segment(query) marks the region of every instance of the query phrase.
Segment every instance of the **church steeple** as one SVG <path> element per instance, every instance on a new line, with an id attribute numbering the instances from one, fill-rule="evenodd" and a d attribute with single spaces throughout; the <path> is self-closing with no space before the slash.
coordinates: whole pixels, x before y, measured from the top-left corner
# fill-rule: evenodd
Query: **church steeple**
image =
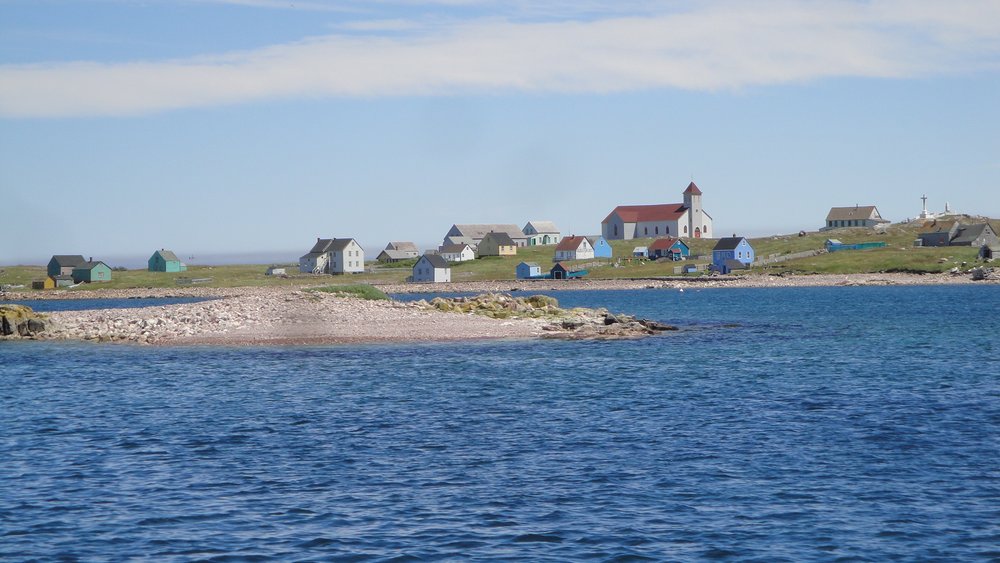
<path id="1" fill-rule="evenodd" d="M 688 186 L 683 193 L 684 205 L 687 209 L 688 219 L 688 225 L 685 231 L 687 236 L 692 236 L 699 239 L 702 235 L 708 235 L 708 231 L 702 208 L 702 192 L 693 181 Z"/>

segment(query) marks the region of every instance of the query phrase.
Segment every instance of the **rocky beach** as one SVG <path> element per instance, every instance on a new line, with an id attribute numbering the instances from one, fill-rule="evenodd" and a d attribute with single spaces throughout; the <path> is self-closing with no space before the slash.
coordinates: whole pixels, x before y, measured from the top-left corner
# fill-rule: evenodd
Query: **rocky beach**
<path id="1" fill-rule="evenodd" d="M 45 329 L 36 322 L 19 333 L 15 326 L 6 337 L 147 344 L 288 345 L 360 342 L 399 342 L 548 337 L 567 338 L 635 338 L 674 328 L 651 325 L 646 321 L 600 309 L 560 309 L 554 301 L 530 301 L 530 292 L 567 290 L 662 289 L 757 287 L 988 284 L 1000 283 L 994 274 L 976 282 L 968 275 L 853 274 L 849 275 L 774 276 L 756 275 L 690 279 L 493 281 L 427 285 L 417 284 L 379 286 L 386 293 L 434 292 L 483 294 L 487 297 L 403 303 L 391 300 L 369 300 L 314 291 L 309 287 L 133 289 L 4 294 L 2 301 L 29 303 L 36 298 L 53 299 L 198 297 L 206 301 L 148 307 L 54 312 L 35 316 Z"/>

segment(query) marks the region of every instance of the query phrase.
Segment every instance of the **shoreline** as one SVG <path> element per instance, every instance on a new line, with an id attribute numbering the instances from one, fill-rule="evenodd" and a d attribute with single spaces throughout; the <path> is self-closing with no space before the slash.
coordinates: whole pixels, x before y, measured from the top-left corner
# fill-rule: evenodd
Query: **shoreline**
<path id="1" fill-rule="evenodd" d="M 586 337 L 560 325 L 556 317 L 532 318 L 517 316 L 499 319 L 475 314 L 429 309 L 426 303 L 389 300 L 368 300 L 321 292 L 309 291 L 309 287 L 167 288 L 102 289 L 79 292 L 54 290 L 41 295 L 4 294 L 0 302 L 28 302 L 46 299 L 125 299 L 178 297 L 205 299 L 199 302 L 140 307 L 40 313 L 48 326 L 31 339 L 51 341 L 85 341 L 153 345 L 282 346 L 344 344 L 416 343 L 486 340 L 595 337 L 592 330 Z M 854 274 L 834 276 L 779 276 L 759 275 L 683 280 L 676 279 L 499 281 L 438 284 L 376 285 L 388 294 L 420 293 L 523 294 L 569 290 L 609 290 L 719 288 L 902 286 L 963 285 L 998 286 L 1000 280 L 973 281 L 966 275 Z M 603 309 L 565 311 L 593 326 L 601 325 Z M 600 335 L 612 338 L 642 337 L 639 333 Z"/>

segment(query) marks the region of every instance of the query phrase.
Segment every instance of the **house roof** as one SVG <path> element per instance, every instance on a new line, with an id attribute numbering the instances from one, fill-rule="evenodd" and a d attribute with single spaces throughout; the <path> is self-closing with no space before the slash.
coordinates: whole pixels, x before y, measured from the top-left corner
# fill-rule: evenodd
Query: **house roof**
<path id="1" fill-rule="evenodd" d="M 559 230 L 552 221 L 529 221 L 521 231 L 526 233 L 528 226 L 532 226 L 537 233 L 559 233 Z"/>
<path id="2" fill-rule="evenodd" d="M 342 251 L 346 249 L 355 239 L 349 238 L 334 238 L 330 247 L 330 250 Z"/>
<path id="3" fill-rule="evenodd" d="M 426 254 L 420 259 L 427 261 L 433 268 L 438 269 L 445 269 L 450 268 L 449 262 L 439 255 Z"/>
<path id="4" fill-rule="evenodd" d="M 648 252 L 648 247 L 644 246 L 638 246 L 633 248 L 633 253 L 641 253 Z"/>
<path id="5" fill-rule="evenodd" d="M 155 251 L 154 255 L 158 253 L 165 261 L 179 261 L 179 259 L 174 252 L 168 250 L 160 249 L 162 250 Z"/>
<path id="6" fill-rule="evenodd" d="M 413 252 L 419 252 L 418 248 L 413 242 L 405 241 L 392 241 L 394 242 L 389 242 L 385 249 L 386 250 L 406 251 Z"/>
<path id="7" fill-rule="evenodd" d="M 745 238 L 743 237 L 724 237 L 726 238 L 721 238 L 713 249 L 714 250 L 732 250 L 736 249 Z"/>
<path id="8" fill-rule="evenodd" d="M 88 261 L 73 267 L 75 270 L 79 269 L 84 270 L 91 270 L 100 265 L 104 265 L 105 267 L 109 267 L 102 261 Z"/>
<path id="9" fill-rule="evenodd" d="M 603 239 L 603 235 L 588 235 L 586 237 L 590 243 L 594 246 L 598 240 Z"/>
<path id="10" fill-rule="evenodd" d="M 550 271 L 553 270 L 560 269 L 564 271 L 569 271 L 568 267 L 561 262 L 557 262 L 551 269 Z"/>
<path id="11" fill-rule="evenodd" d="M 488 232 L 483 238 L 484 242 L 487 237 L 494 241 L 499 245 L 504 246 L 515 246 L 514 240 L 505 232 Z"/>
<path id="12" fill-rule="evenodd" d="M 692 181 L 683 193 L 686 194 L 698 195 L 702 195 L 702 191 L 698 188 L 694 182 Z"/>
<path id="13" fill-rule="evenodd" d="M 928 221 L 923 224 L 918 231 L 918 234 L 927 234 L 945 232 L 949 232 L 952 228 L 956 226 L 956 221 L 952 220 L 938 220 L 934 220 Z"/>
<path id="14" fill-rule="evenodd" d="M 966 226 L 960 226 L 955 236 L 951 242 L 956 243 L 966 243 L 970 244 L 983 235 L 984 231 L 989 227 L 992 232 L 992 228 L 986 223 L 980 223 Z"/>
<path id="15" fill-rule="evenodd" d="M 878 219 L 882 219 L 877 210 L 876 206 L 872 205 L 870 206 L 836 207 L 832 207 L 829 212 L 826 219 L 827 221 L 842 220 L 861 220 L 873 218 Z"/>
<path id="16" fill-rule="evenodd" d="M 617 206 L 601 223 L 606 223 L 610 221 L 612 216 L 616 214 L 621 218 L 623 222 L 630 223 L 662 221 L 675 221 L 680 219 L 688 209 L 681 203 L 672 203 L 670 204 L 644 205 L 635 205 Z"/>
<path id="17" fill-rule="evenodd" d="M 342 251 L 355 239 L 349 238 L 339 238 L 323 239 L 319 238 L 307 255 L 318 254 L 334 251 Z"/>
<path id="18" fill-rule="evenodd" d="M 404 260 L 412 258 L 412 255 L 404 251 L 399 250 L 395 250 L 385 249 L 378 255 L 377 259 L 382 257 L 383 254 L 390 259 L 397 260 Z"/>
<path id="19" fill-rule="evenodd" d="M 55 255 L 51 258 L 61 267 L 73 267 L 86 262 L 86 259 L 81 255 Z"/>
<path id="20" fill-rule="evenodd" d="M 540 267 L 537 263 L 533 262 L 528 262 L 522 261 L 518 266 L 524 265 L 528 266 L 532 268 L 536 268 Z"/>
<path id="21" fill-rule="evenodd" d="M 510 224 L 454 224 L 452 230 L 458 230 L 461 236 L 468 237 L 472 239 L 483 239 L 489 232 L 505 233 L 513 239 L 525 237 L 524 233 L 516 225 Z"/>
<path id="22" fill-rule="evenodd" d="M 649 245 L 648 250 L 668 250 L 681 240 L 671 237 L 667 237 L 665 238 L 659 238 Z"/>
<path id="23" fill-rule="evenodd" d="M 439 253 L 459 253 L 463 252 L 465 248 L 471 248 L 469 244 L 465 243 L 455 244 L 445 245 L 440 248 Z"/>
<path id="24" fill-rule="evenodd" d="M 581 245 L 586 241 L 589 242 L 585 236 L 567 236 L 562 239 L 555 248 L 556 251 L 567 251 L 578 250 Z"/>

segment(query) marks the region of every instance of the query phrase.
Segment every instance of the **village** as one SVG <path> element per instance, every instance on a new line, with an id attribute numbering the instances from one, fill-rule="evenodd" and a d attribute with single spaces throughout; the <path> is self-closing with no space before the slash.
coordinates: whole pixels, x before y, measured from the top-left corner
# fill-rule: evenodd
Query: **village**
<path id="1" fill-rule="evenodd" d="M 600 223 L 600 233 L 589 235 L 565 234 L 550 220 L 528 220 L 522 228 L 514 224 L 453 224 L 446 232 L 439 247 L 422 251 L 411 241 L 391 241 L 372 259 L 354 237 L 318 238 L 295 266 L 271 265 L 262 274 L 275 277 L 365 274 L 409 268 L 406 283 L 427 284 L 457 282 L 452 270 L 475 261 L 501 259 L 506 269 L 490 270 L 496 279 L 539 280 L 573 280 L 587 277 L 594 268 L 602 268 L 603 277 L 617 277 L 613 271 L 620 269 L 624 277 L 635 277 L 633 265 L 666 264 L 670 266 L 666 273 L 679 276 L 715 276 L 736 274 L 757 268 L 833 252 L 874 250 L 886 247 L 886 242 L 877 240 L 846 243 L 839 239 L 856 232 L 884 235 L 891 221 L 883 218 L 875 205 L 832 207 L 817 232 L 831 234 L 820 247 L 794 252 L 760 253 L 749 238 L 735 234 L 719 237 L 711 215 L 703 208 L 703 192 L 693 181 L 683 190 L 681 203 L 616 206 Z M 1000 252 L 1000 239 L 990 222 L 955 213 L 947 207 L 941 214 L 927 211 L 927 197 L 923 195 L 923 209 L 917 217 L 904 222 L 913 227 L 912 248 L 964 247 L 978 250 L 976 260 L 992 261 Z M 43 279 L 33 279 L 32 289 L 55 289 L 112 281 L 115 270 L 104 261 L 81 255 L 58 254 L 51 257 Z M 172 251 L 161 247 L 149 257 L 147 271 L 176 274 L 177 285 L 212 282 L 212 277 L 187 277 L 188 266 Z M 519 253 L 531 257 L 518 261 Z"/>

